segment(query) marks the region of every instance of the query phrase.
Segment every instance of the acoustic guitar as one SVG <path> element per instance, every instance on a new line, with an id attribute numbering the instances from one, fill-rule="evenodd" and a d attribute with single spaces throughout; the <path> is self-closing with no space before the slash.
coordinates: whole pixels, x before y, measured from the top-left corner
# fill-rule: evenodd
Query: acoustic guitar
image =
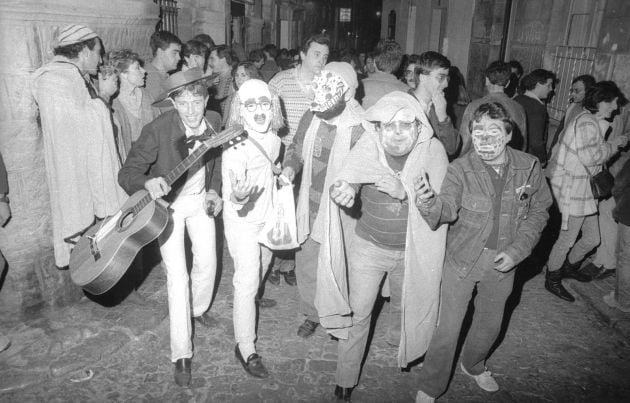
<path id="1" fill-rule="evenodd" d="M 72 281 L 90 294 L 99 295 L 111 289 L 123 276 L 135 258 L 140 249 L 158 237 L 165 229 L 169 220 L 168 204 L 161 199 L 153 200 L 147 190 L 140 190 L 131 195 L 116 214 L 96 223 L 86 230 L 71 252 L 69 268 Z M 247 139 L 247 134 L 240 125 L 235 125 L 206 140 L 172 170 L 164 179 L 170 186 L 208 151 L 219 146 L 230 147 Z"/>

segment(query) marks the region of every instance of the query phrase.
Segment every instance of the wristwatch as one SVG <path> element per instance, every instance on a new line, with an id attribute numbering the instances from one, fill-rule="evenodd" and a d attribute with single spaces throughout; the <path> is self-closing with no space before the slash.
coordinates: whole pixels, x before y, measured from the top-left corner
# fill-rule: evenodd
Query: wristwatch
<path id="1" fill-rule="evenodd" d="M 7 204 L 9 203 L 9 199 L 7 195 L 5 194 L 6 195 L 1 195 L 0 198 L 0 203 L 7 203 Z"/>

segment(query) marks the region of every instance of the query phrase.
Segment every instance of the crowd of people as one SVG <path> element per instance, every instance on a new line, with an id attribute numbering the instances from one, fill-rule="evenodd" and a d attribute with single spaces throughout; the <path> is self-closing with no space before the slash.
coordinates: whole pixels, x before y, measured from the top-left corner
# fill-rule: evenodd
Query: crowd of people
<path id="1" fill-rule="evenodd" d="M 157 240 L 167 278 L 171 357 L 176 385 L 190 385 L 194 326 L 216 326 L 211 307 L 217 274 L 217 238 L 225 236 L 233 264 L 235 357 L 252 377 L 271 376 L 257 350 L 257 308 L 272 308 L 277 302 L 263 297 L 264 283 L 296 285 L 300 296 L 298 336 L 308 338 L 321 326 L 339 341 L 334 396 L 347 402 L 359 380 L 375 301 L 380 294 L 391 299 L 384 313 L 389 344 L 398 348 L 398 365 L 404 368 L 424 356 L 416 402 L 430 402 L 446 391 L 468 302 L 474 297 L 475 312 L 461 355 L 461 368 L 486 392 L 500 389 L 486 363 L 500 330 L 505 304 L 512 290 L 515 268 L 531 254 L 548 222 L 550 212 L 561 217 L 561 227 L 545 268 L 545 289 L 568 302 L 575 299 L 562 283 L 564 277 L 587 281 L 617 273 L 617 289 L 604 300 L 613 307 L 630 313 L 630 164 L 626 147 L 630 130 L 628 102 L 615 83 L 581 75 L 573 80 L 569 109 L 550 143 L 547 137 L 549 121 L 546 105 L 557 79 L 553 72 L 539 68 L 524 75 L 519 62 L 492 61 L 485 71 L 486 95 L 471 102 L 460 72 L 438 51 L 406 56 L 397 42 L 382 39 L 371 53 L 332 52 L 326 35 L 311 35 L 297 51 L 278 50 L 273 44 L 250 52 L 246 59 L 202 33 L 185 43 L 172 33 L 158 30 L 149 38 L 153 59 L 145 64 L 132 49 L 104 50 L 99 36 L 88 27 L 73 24 L 59 31 L 52 60 L 33 73 L 33 95 L 39 107 L 52 214 L 55 263 L 66 270 L 73 245 L 89 225 L 116 213 L 129 195 L 144 189 L 153 200 L 169 204 L 169 224 Z M 278 186 L 294 186 L 297 203 L 295 210 L 298 250 L 277 252 L 259 242 L 264 224 L 273 219 L 274 194 Z M 235 147 L 210 150 L 177 181 L 165 179 L 187 156 L 223 131 L 243 127 L 249 136 Z M 597 200 L 589 183 L 603 169 L 617 177 L 610 195 Z M 0 174 L 0 223 L 9 218 L 7 190 Z M 185 232 L 191 240 L 192 268 L 186 267 Z M 597 247 L 592 263 L 583 259 Z M 141 259 L 130 270 L 142 270 Z"/>

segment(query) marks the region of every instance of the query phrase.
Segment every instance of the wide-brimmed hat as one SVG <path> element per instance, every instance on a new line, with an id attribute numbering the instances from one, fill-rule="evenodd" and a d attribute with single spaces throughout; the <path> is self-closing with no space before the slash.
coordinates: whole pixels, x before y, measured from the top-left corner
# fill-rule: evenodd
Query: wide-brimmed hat
<path id="1" fill-rule="evenodd" d="M 165 90 L 160 95 L 157 100 L 152 105 L 160 107 L 170 105 L 167 99 L 173 92 L 185 86 L 207 78 L 203 76 L 203 71 L 197 67 L 196 68 L 192 68 L 185 71 L 179 71 L 169 76 L 164 85 Z"/>

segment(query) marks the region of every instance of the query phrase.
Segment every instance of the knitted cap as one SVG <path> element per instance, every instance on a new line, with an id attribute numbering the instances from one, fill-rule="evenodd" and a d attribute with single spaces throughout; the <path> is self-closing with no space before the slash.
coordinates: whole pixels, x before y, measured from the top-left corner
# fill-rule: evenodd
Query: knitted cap
<path id="1" fill-rule="evenodd" d="M 56 47 L 61 47 L 78 43 L 92 39 L 98 37 L 96 33 L 89 28 L 85 26 L 76 24 L 72 24 L 65 27 L 59 32 L 56 43 Z"/>

